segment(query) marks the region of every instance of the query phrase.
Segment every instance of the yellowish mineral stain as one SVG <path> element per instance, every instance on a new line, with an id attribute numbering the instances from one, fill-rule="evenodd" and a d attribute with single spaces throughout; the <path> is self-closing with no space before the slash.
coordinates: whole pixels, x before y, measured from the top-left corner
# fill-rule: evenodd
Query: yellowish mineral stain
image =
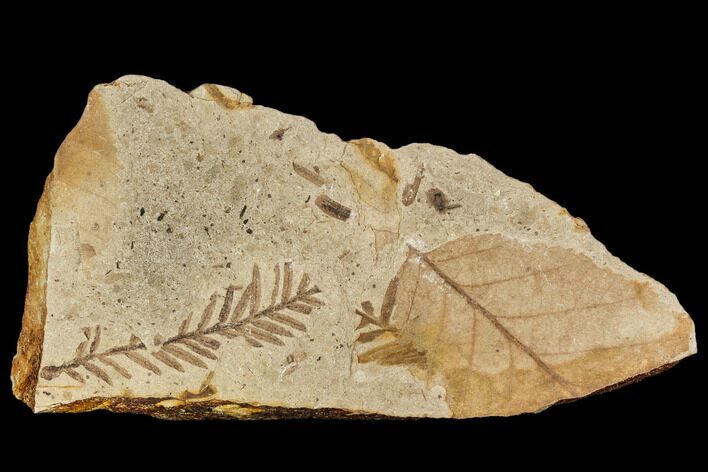
<path id="1" fill-rule="evenodd" d="M 349 142 L 356 147 L 361 155 L 367 162 L 371 164 L 372 168 L 387 175 L 393 182 L 398 182 L 399 178 L 397 174 L 395 159 L 390 150 L 381 148 L 372 140 L 368 138 L 357 139 Z"/>
<path id="2" fill-rule="evenodd" d="M 584 220 L 578 217 L 575 217 L 574 220 L 575 230 L 579 232 L 589 232 L 589 228 L 587 224 L 586 224 Z"/>
<path id="3" fill-rule="evenodd" d="M 212 84 L 205 84 L 204 87 L 211 98 L 217 103 L 225 108 L 232 110 L 239 108 L 248 108 L 252 106 L 252 103 L 245 102 L 233 97 L 227 96 L 218 85 Z"/>
<path id="4" fill-rule="evenodd" d="M 172 398 L 168 398 L 168 399 L 163 400 L 156 403 L 156 406 L 163 408 L 173 408 L 182 406 L 186 404 L 184 400 Z"/>
<path id="5" fill-rule="evenodd" d="M 214 413 L 223 415 L 235 418 L 246 418 L 260 412 L 262 410 L 258 407 L 246 406 L 248 407 L 241 406 L 237 404 L 225 404 L 213 408 L 212 411 Z"/>
<path id="6" fill-rule="evenodd" d="M 84 113 L 78 124 L 69 134 L 57 152 L 53 174 L 54 178 L 54 185 L 63 184 L 73 191 L 57 192 L 55 205 L 64 203 L 67 207 L 71 207 L 86 195 L 114 207 L 113 191 L 118 182 L 116 174 L 122 167 L 118 161 L 108 114 L 103 99 L 98 91 L 94 90 L 90 93 Z"/>
<path id="7" fill-rule="evenodd" d="M 33 409 L 35 402 L 35 393 L 42 354 L 42 349 L 44 337 L 44 325 L 46 317 L 47 260 L 51 241 L 51 220 L 52 216 L 50 198 L 48 190 L 51 186 L 52 176 L 50 176 L 45 184 L 45 189 L 39 202 L 35 216 L 30 226 L 28 246 L 28 285 L 22 322 L 22 328 L 17 345 L 17 354 L 13 357 L 11 374 L 13 394 L 24 402 Z"/>
<path id="8" fill-rule="evenodd" d="M 369 139 L 365 138 L 349 142 L 354 148 L 358 159 L 353 161 L 346 161 L 341 163 L 342 167 L 346 170 L 359 199 L 363 204 L 379 213 L 388 214 L 397 210 L 397 192 L 399 180 L 394 156 L 389 150 Z"/>

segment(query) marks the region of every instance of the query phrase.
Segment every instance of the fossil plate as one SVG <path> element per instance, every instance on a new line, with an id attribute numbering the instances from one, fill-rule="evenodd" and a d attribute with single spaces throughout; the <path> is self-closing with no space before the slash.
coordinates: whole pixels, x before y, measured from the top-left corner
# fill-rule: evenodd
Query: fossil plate
<path id="1" fill-rule="evenodd" d="M 499 172 L 481 158 L 426 144 L 413 144 L 395 150 L 368 138 L 344 142 L 334 135 L 320 132 L 310 120 L 252 104 L 251 98 L 229 87 L 206 84 L 187 94 L 164 82 L 140 76 L 127 76 L 93 89 L 80 122 L 61 145 L 32 224 L 29 239 L 29 279 L 22 330 L 12 372 L 14 394 L 37 412 L 71 412 L 95 409 L 146 413 L 163 418 L 402 417 L 471 417 L 531 412 L 650 374 L 696 352 L 694 325 L 673 295 L 659 283 L 623 264 L 593 238 L 584 222 L 524 184 Z"/>

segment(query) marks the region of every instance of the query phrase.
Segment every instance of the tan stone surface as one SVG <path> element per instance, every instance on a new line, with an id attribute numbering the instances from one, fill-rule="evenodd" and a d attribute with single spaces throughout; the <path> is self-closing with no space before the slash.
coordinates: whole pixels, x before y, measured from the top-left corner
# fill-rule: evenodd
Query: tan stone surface
<path id="1" fill-rule="evenodd" d="M 253 104 L 252 98 L 226 86 L 204 85 L 187 94 L 161 81 L 130 75 L 92 90 L 83 117 L 59 149 L 29 236 L 30 275 L 23 324 L 12 374 L 15 394 L 37 412 L 96 409 L 144 412 L 165 418 L 322 416 L 473 417 L 538 411 L 558 401 L 584 396 L 667 366 L 697 351 L 693 323 L 667 288 L 623 264 L 594 239 L 584 222 L 524 184 L 502 174 L 480 158 L 424 143 L 393 149 L 367 138 L 344 143 L 336 135 L 321 133 L 311 121 Z"/>

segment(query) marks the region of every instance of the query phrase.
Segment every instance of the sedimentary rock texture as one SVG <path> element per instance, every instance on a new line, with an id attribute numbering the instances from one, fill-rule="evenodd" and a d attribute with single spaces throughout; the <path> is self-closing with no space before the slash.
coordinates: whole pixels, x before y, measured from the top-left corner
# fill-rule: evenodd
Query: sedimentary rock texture
<path id="1" fill-rule="evenodd" d="M 538 411 L 554 403 L 583 396 L 653 372 L 696 352 L 693 323 L 667 288 L 620 262 L 593 238 L 584 223 L 525 184 L 509 178 L 475 155 L 464 156 L 437 146 L 417 144 L 393 150 L 368 138 L 343 143 L 337 136 L 320 132 L 311 121 L 252 104 L 251 98 L 229 87 L 207 84 L 187 94 L 163 82 L 140 76 L 127 76 L 92 90 L 83 117 L 59 149 L 29 234 L 29 279 L 22 330 L 12 372 L 15 395 L 37 412 L 105 409 L 146 413 L 165 418 L 380 417 L 473 417 Z"/>

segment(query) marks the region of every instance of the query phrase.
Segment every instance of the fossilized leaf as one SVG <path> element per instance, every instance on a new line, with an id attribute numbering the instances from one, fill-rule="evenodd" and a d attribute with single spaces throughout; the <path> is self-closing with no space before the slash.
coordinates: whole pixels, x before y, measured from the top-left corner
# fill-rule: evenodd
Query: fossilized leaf
<path id="1" fill-rule="evenodd" d="M 202 356 L 212 360 L 216 360 L 217 356 L 213 354 L 210 350 L 202 347 L 198 342 L 188 339 L 183 339 L 178 342 L 186 345 L 190 349 L 194 352 Z"/>
<path id="2" fill-rule="evenodd" d="M 537 410 L 560 400 L 581 396 L 645 373 L 669 363 L 686 350 L 692 323 L 686 313 L 669 311 L 647 283 L 629 279 L 598 266 L 588 257 L 564 248 L 525 244 L 496 235 L 462 237 L 427 253 L 422 253 L 413 248 L 396 277 L 398 281 L 391 324 L 396 330 L 396 339 L 369 344 L 359 351 L 359 361 L 405 365 L 430 384 L 442 383 L 447 392 L 447 400 L 455 416 L 504 415 Z M 390 292 L 382 305 L 389 311 Z"/>
<path id="3" fill-rule="evenodd" d="M 129 359 L 140 366 L 152 372 L 157 375 L 161 375 L 161 370 L 156 365 L 151 362 L 144 356 L 133 351 L 126 351 L 122 353 Z"/>

